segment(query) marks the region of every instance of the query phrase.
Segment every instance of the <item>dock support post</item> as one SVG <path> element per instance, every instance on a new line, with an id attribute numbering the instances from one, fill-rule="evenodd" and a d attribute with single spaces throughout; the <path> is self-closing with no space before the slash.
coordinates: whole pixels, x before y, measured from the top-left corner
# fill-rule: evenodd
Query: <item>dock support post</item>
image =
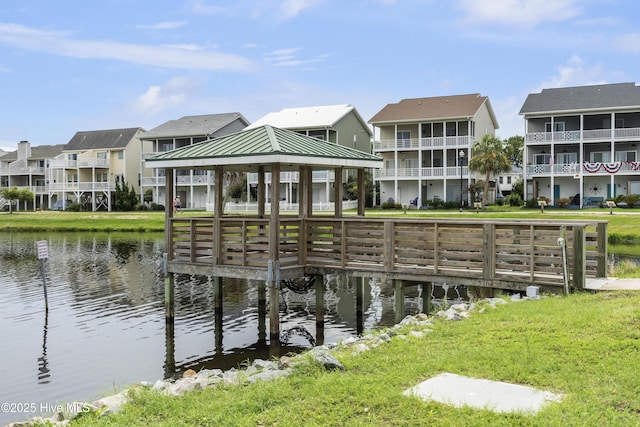
<path id="1" fill-rule="evenodd" d="M 222 277 L 212 277 L 213 287 L 214 309 L 214 321 L 215 345 L 217 353 L 222 351 L 223 345 L 223 294 Z"/>
<path id="2" fill-rule="evenodd" d="M 257 282 L 258 290 L 258 341 L 259 345 L 265 345 L 266 343 L 266 282 L 261 280 Z"/>
<path id="3" fill-rule="evenodd" d="M 431 305 L 431 297 L 433 286 L 432 282 L 426 282 L 421 284 L 422 290 L 422 312 L 427 315 L 429 314 L 429 310 Z"/>
<path id="4" fill-rule="evenodd" d="M 173 317 L 165 319 L 165 351 L 164 374 L 164 378 L 171 378 L 175 373 L 176 368 L 175 365 L 175 322 Z"/>
<path id="5" fill-rule="evenodd" d="M 165 296 L 165 315 L 166 319 L 174 319 L 174 303 L 175 296 L 174 283 L 175 281 L 174 274 L 166 271 L 166 254 L 164 254 L 165 268 L 164 288 Z"/>
<path id="6" fill-rule="evenodd" d="M 324 343 L 325 306 L 324 297 L 324 276 L 318 273 L 315 277 L 315 288 L 316 320 L 316 345 L 323 345 Z"/>
<path id="7" fill-rule="evenodd" d="M 356 279 L 357 280 L 356 291 L 356 331 L 358 336 L 362 335 L 364 331 L 364 301 L 365 277 L 361 277 Z"/>
<path id="8" fill-rule="evenodd" d="M 393 280 L 394 290 L 394 303 L 395 323 L 400 323 L 404 317 L 404 284 L 402 280 L 395 279 Z"/>
<path id="9" fill-rule="evenodd" d="M 280 277 L 279 262 L 271 260 L 268 261 L 268 277 L 267 279 L 269 290 L 270 334 L 270 347 L 280 347 L 280 333 L 279 310 Z"/>

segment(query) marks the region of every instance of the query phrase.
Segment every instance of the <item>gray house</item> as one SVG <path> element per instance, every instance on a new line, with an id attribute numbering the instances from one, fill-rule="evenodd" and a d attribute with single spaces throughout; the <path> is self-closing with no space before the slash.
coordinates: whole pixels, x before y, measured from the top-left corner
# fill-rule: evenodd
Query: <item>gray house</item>
<path id="1" fill-rule="evenodd" d="M 142 153 L 140 169 L 142 174 L 141 185 L 142 194 L 150 190 L 154 202 L 160 204 L 166 204 L 165 195 L 165 173 L 164 168 L 145 168 L 145 159 L 154 155 L 194 144 L 214 138 L 238 132 L 244 129 L 249 123 L 243 115 L 237 112 L 229 113 L 188 116 L 166 122 L 148 131 L 141 137 L 142 145 Z M 174 189 L 173 194 L 181 198 L 181 207 L 191 209 L 205 209 L 207 203 L 211 203 L 213 179 L 213 174 L 206 170 L 177 169 L 174 176 Z"/>
<path id="2" fill-rule="evenodd" d="M 598 206 L 608 198 L 613 198 L 619 195 L 640 194 L 640 164 L 638 160 L 638 145 L 640 141 L 640 87 L 631 82 L 625 83 L 546 89 L 528 96 L 519 112 L 525 119 L 525 140 L 524 163 L 525 199 L 544 197 L 549 198 L 552 204 L 569 202 L 576 206 Z"/>

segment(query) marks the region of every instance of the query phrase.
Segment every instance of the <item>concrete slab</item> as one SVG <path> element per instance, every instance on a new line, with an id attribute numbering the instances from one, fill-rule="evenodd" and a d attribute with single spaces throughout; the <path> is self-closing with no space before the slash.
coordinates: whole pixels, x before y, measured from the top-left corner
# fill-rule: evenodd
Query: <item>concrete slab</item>
<path id="1" fill-rule="evenodd" d="M 564 396 L 545 391 L 540 391 L 530 387 L 483 379 L 476 379 L 449 373 L 443 373 L 406 390 L 403 394 L 409 396 L 417 396 L 426 401 L 431 400 L 457 407 L 467 406 L 480 409 L 485 409 L 502 413 L 509 412 L 536 413 L 547 403 L 561 400 Z"/>
<path id="2" fill-rule="evenodd" d="M 585 285 L 585 289 L 600 291 L 613 290 L 640 290 L 640 278 L 587 278 Z"/>

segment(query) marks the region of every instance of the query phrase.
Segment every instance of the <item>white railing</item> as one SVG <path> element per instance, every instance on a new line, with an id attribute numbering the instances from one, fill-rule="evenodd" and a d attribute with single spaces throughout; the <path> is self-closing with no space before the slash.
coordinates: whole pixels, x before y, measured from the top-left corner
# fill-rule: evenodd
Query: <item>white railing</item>
<path id="1" fill-rule="evenodd" d="M 49 190 L 52 191 L 115 191 L 115 184 L 107 182 L 69 182 L 65 183 L 57 183 L 49 184 Z"/>
<path id="2" fill-rule="evenodd" d="M 212 184 L 214 183 L 214 179 L 213 175 L 181 175 L 176 177 L 176 185 L 195 185 Z"/>
<path id="3" fill-rule="evenodd" d="M 374 151 L 391 150 L 395 149 L 402 150 L 423 148 L 452 147 L 469 147 L 475 138 L 468 136 L 443 136 L 441 137 L 427 137 L 419 138 L 397 139 L 393 139 L 374 141 L 373 146 Z"/>
<path id="4" fill-rule="evenodd" d="M 97 158 L 79 158 L 77 161 L 77 166 L 82 168 L 91 167 L 108 168 L 110 164 L 109 159 Z"/>
<path id="5" fill-rule="evenodd" d="M 258 212 L 258 204 L 254 202 L 227 202 L 224 208 L 224 212 Z M 335 211 L 335 203 L 331 202 L 326 203 L 322 202 L 313 203 L 313 211 Z M 279 207 L 280 211 L 289 212 L 297 212 L 299 209 L 299 203 L 290 203 L 282 200 Z M 342 206 L 343 210 L 353 209 L 357 209 L 358 204 L 357 200 L 351 200 L 347 201 L 343 201 Z M 213 213 L 214 207 L 213 203 L 206 203 L 206 210 Z M 271 203 L 265 203 L 265 211 L 270 213 L 271 207 Z"/>
<path id="6" fill-rule="evenodd" d="M 528 176 L 543 175 L 550 175 L 552 171 L 554 175 L 607 175 L 621 173 L 628 173 L 637 174 L 640 167 L 640 163 L 636 162 L 611 162 L 607 163 L 599 162 L 589 163 L 591 162 L 579 163 L 575 162 L 566 164 L 556 164 L 552 165 L 548 164 L 528 165 L 526 169 Z"/>
<path id="7" fill-rule="evenodd" d="M 612 129 L 593 129 L 591 130 L 576 130 L 556 132 L 532 132 L 526 134 L 526 142 L 531 144 L 542 143 L 566 141 L 596 141 L 600 140 L 609 141 L 612 137 Z M 618 141 L 631 139 L 636 140 L 640 139 L 640 128 L 617 128 L 613 130 L 613 138 Z"/>
<path id="8" fill-rule="evenodd" d="M 389 169 L 382 169 L 374 170 L 374 179 L 416 177 L 427 178 L 460 178 L 461 172 L 461 168 L 458 166 L 453 166 L 449 167 L 429 167 L 417 168 Z M 463 178 L 468 177 L 469 171 L 467 165 L 462 168 L 462 174 Z"/>
<path id="9" fill-rule="evenodd" d="M 316 171 L 312 171 L 312 182 L 320 182 L 335 181 L 335 170 L 318 170 Z M 299 172 L 280 172 L 280 184 L 295 183 L 299 183 Z M 247 182 L 250 184 L 258 184 L 258 173 L 247 173 Z M 271 182 L 271 174 L 267 173 L 265 176 L 265 183 L 270 184 Z"/>
<path id="10" fill-rule="evenodd" d="M 30 167 L 26 166 L 18 167 L 13 167 L 10 164 L 8 170 L 5 174 L 12 175 L 44 175 L 46 171 L 44 167 Z"/>
<path id="11" fill-rule="evenodd" d="M 166 181 L 166 177 L 162 176 L 163 177 L 143 177 L 141 180 L 141 185 L 144 186 L 161 186 L 165 185 Z"/>

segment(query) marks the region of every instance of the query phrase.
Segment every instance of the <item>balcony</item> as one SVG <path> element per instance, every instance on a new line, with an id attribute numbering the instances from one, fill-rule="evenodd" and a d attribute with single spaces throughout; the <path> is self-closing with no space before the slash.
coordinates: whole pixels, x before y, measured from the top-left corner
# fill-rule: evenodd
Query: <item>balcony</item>
<path id="1" fill-rule="evenodd" d="M 413 178 L 430 179 L 442 179 L 446 178 L 451 179 L 460 178 L 461 174 L 461 170 L 459 166 L 453 166 L 449 167 L 434 167 L 412 168 L 388 169 L 382 169 L 374 170 L 374 179 L 378 180 L 391 179 Z M 463 179 L 468 178 L 469 174 L 468 166 L 464 166 L 462 169 L 462 175 Z"/>
<path id="2" fill-rule="evenodd" d="M 312 172 L 312 182 L 319 183 L 333 182 L 335 179 L 335 170 L 317 170 Z M 299 172 L 280 172 L 280 184 L 299 183 Z M 258 173 L 247 173 L 247 180 L 249 184 L 258 184 Z M 265 176 L 265 183 L 270 184 L 271 182 L 271 174 L 267 173 Z"/>
<path id="3" fill-rule="evenodd" d="M 110 168 L 110 163 L 109 159 L 95 158 L 81 158 L 76 160 L 64 159 L 54 159 L 50 161 L 49 165 L 51 169 L 65 169 L 88 168 Z"/>
<path id="4" fill-rule="evenodd" d="M 109 191 L 107 192 L 115 191 L 115 184 L 107 182 L 67 182 L 63 183 L 55 183 L 49 184 L 49 190 L 52 191 Z"/>
<path id="5" fill-rule="evenodd" d="M 574 130 L 557 132 L 534 132 L 526 134 L 526 143 L 531 145 L 555 142 L 607 142 L 611 141 L 613 135 L 613 141 L 619 141 L 640 140 L 640 128 L 619 128 L 613 129 Z"/>
<path id="6" fill-rule="evenodd" d="M 475 138 L 470 136 L 442 136 L 440 137 L 410 138 L 411 139 L 394 139 L 374 141 L 373 146 L 373 151 L 375 152 L 379 151 L 398 150 L 404 151 L 409 150 L 416 150 L 420 148 L 424 149 L 435 148 L 452 148 L 469 147 L 474 142 Z"/>
<path id="7" fill-rule="evenodd" d="M 637 174 L 640 169 L 640 162 L 614 162 L 606 163 L 596 162 L 594 163 L 586 162 L 583 163 L 553 164 L 555 165 L 546 164 L 528 165 L 526 168 L 527 176 L 531 177 L 540 176 L 550 176 L 553 171 L 553 176 L 570 175 L 574 176 L 578 174 L 585 176 L 602 175 L 608 175 L 620 173 L 623 174 Z"/>
<path id="8" fill-rule="evenodd" d="M 160 177 L 145 177 L 141 179 L 141 186 L 164 186 L 166 182 L 166 177 L 162 176 Z"/>

